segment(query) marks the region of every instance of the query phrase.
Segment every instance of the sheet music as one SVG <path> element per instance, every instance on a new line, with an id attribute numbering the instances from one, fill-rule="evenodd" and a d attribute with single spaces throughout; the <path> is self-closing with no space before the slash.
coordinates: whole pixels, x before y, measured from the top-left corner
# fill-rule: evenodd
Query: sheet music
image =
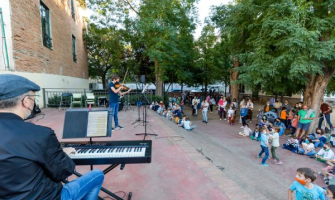
<path id="1" fill-rule="evenodd" d="M 87 133 L 87 137 L 96 137 L 107 136 L 107 131 L 108 115 L 108 111 L 99 111 L 95 112 L 89 112 L 88 119 Z"/>

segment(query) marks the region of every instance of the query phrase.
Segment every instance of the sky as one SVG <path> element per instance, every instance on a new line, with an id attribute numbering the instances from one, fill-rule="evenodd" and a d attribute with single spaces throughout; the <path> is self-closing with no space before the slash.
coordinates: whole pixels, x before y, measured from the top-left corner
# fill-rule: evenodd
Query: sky
<path id="1" fill-rule="evenodd" d="M 196 39 L 199 38 L 204 22 L 205 18 L 210 16 L 210 7 L 213 6 L 217 6 L 223 4 L 227 4 L 232 0 L 199 0 L 199 2 L 197 6 L 198 8 L 199 18 L 198 18 L 199 20 L 202 24 L 198 26 L 194 35 Z"/>

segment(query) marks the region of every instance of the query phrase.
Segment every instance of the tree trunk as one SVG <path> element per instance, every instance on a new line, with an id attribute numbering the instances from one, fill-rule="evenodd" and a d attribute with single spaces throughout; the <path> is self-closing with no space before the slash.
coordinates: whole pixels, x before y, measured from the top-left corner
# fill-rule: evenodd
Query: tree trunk
<path id="1" fill-rule="evenodd" d="M 313 132 L 317 126 L 319 121 L 319 118 L 318 118 L 320 110 L 321 101 L 324 96 L 325 88 L 326 90 L 327 86 L 335 72 L 335 67 L 334 69 L 324 68 L 323 73 L 323 75 L 318 74 L 314 76 L 309 78 L 309 81 L 305 87 L 303 100 L 306 105 L 315 112 L 315 118 L 311 123 L 308 133 L 309 134 Z"/>
<path id="2" fill-rule="evenodd" d="M 156 86 L 156 90 L 155 95 L 158 96 L 163 97 L 163 83 L 160 76 L 161 76 L 161 72 L 158 62 L 158 60 L 155 60 L 154 62 L 155 68 L 155 72 Z"/>
<path id="3" fill-rule="evenodd" d="M 231 94 L 231 98 L 234 99 L 234 98 L 238 99 L 239 95 L 239 84 L 234 82 L 238 80 L 239 72 L 237 69 L 239 66 L 239 62 L 238 58 L 235 58 L 234 63 L 234 69 L 231 69 L 230 72 L 230 80 Z"/>
<path id="4" fill-rule="evenodd" d="M 101 76 L 102 80 L 103 89 L 106 89 L 108 84 L 106 82 L 106 74 L 104 74 Z"/>

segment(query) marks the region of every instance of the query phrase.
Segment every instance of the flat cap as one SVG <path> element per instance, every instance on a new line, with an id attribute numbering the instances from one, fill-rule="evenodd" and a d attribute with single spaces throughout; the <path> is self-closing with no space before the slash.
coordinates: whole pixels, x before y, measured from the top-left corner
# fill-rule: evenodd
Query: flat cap
<path id="1" fill-rule="evenodd" d="M 26 78 L 17 75 L 7 74 L 0 74 L 0 100 L 5 100 L 9 99 L 14 98 L 30 91 L 38 91 L 41 89 L 38 85 L 31 81 Z"/>

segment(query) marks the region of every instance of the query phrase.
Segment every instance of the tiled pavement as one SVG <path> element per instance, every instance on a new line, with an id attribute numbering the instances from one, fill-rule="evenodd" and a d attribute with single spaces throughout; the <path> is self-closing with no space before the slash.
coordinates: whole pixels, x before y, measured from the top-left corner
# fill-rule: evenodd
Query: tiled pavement
<path id="1" fill-rule="evenodd" d="M 260 150 L 259 143 L 238 135 L 240 124 L 229 126 L 227 122 L 217 120 L 215 113 L 211 114 L 209 123 L 205 124 L 199 121 L 193 121 L 198 127 L 190 133 L 152 111 L 148 111 L 149 133 L 158 133 L 157 139 L 151 136 L 146 139 L 153 139 L 153 147 L 152 164 L 127 165 L 123 171 L 116 169 L 106 175 L 103 186 L 113 191 L 133 191 L 133 199 L 145 200 L 214 199 L 222 200 L 227 199 L 287 199 L 287 190 L 290 184 L 294 180 L 295 172 L 298 167 L 310 167 L 317 171 L 324 165 L 304 156 L 294 154 L 280 148 L 277 153 L 285 165 L 279 166 L 268 160 L 269 167 L 264 167 L 259 164 L 260 160 L 255 157 Z M 137 117 L 137 111 L 119 112 L 120 123 L 126 128 L 121 131 L 114 131 L 112 137 L 98 140 L 139 140 L 143 137 L 134 136 L 134 133 L 144 132 L 142 124 L 136 128 L 130 125 Z M 64 116 L 65 112 L 52 109 L 44 109 L 45 118 L 38 121 L 39 116 L 33 119 L 34 123 L 45 125 L 54 129 L 59 139 L 61 139 Z M 81 166 L 76 169 L 84 174 L 89 168 L 85 166 Z M 317 178 L 316 183 L 322 186 L 321 177 Z M 281 137 L 281 144 L 286 140 L 286 136 Z M 96 166 L 102 169 L 107 166 Z"/>

